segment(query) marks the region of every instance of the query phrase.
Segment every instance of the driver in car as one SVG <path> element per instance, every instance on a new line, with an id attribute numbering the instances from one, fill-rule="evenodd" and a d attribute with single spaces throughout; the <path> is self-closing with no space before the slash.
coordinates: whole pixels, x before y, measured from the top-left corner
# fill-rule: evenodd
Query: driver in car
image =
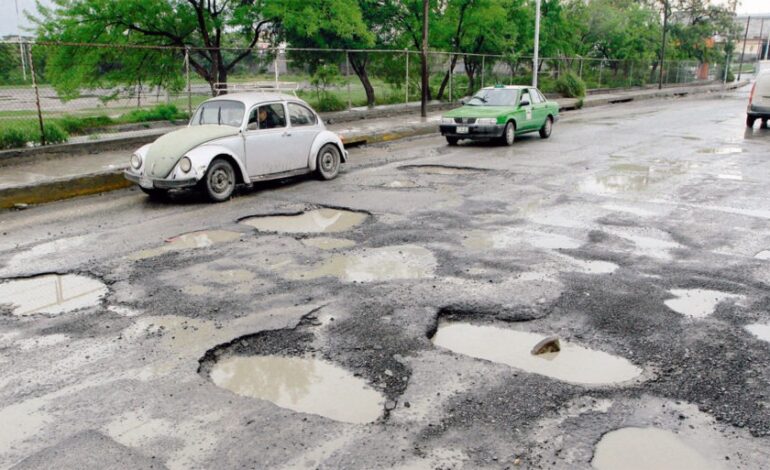
<path id="1" fill-rule="evenodd" d="M 259 108 L 259 129 L 268 129 L 272 128 L 279 127 L 279 123 L 277 118 L 274 113 L 269 107 L 265 106 Z"/>

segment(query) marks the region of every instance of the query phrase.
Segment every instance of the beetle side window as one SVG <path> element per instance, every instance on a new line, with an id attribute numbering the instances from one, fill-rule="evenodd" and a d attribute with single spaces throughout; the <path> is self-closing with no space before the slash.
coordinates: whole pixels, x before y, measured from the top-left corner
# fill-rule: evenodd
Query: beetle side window
<path id="1" fill-rule="evenodd" d="M 290 120 L 292 127 L 308 126 L 316 124 L 316 117 L 314 113 L 304 106 L 294 103 L 289 103 L 288 106 Z"/>
<path id="2" fill-rule="evenodd" d="M 281 128 L 286 127 L 286 121 L 284 108 L 282 104 L 276 103 L 272 104 L 264 105 L 252 109 L 247 126 L 247 130 Z"/>
<path id="3" fill-rule="evenodd" d="M 213 100 L 202 104 L 189 124 L 194 125 L 207 125 L 211 124 L 218 125 L 225 125 L 237 127 L 241 125 L 245 109 L 243 103 L 229 100 Z"/>

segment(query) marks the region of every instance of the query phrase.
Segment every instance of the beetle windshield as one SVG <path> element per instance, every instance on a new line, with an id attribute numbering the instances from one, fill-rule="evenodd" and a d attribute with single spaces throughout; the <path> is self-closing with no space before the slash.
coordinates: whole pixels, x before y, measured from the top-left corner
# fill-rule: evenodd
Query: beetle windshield
<path id="1" fill-rule="evenodd" d="M 227 100 L 215 100 L 204 103 L 199 107 L 191 121 L 191 125 L 204 125 L 208 124 L 221 125 L 226 125 L 236 127 L 240 127 L 243 121 L 245 110 L 244 104 L 237 101 Z"/>
<path id="2" fill-rule="evenodd" d="M 496 88 L 494 89 L 483 89 L 478 92 L 469 100 L 467 104 L 473 106 L 514 106 L 516 102 L 517 90 L 513 89 Z"/>

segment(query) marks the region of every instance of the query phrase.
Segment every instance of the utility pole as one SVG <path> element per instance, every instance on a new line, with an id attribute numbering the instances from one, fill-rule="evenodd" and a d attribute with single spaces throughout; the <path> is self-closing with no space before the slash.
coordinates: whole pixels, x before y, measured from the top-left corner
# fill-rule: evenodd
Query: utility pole
<path id="1" fill-rule="evenodd" d="M 751 16 L 748 16 L 746 26 L 744 37 L 743 46 L 741 55 L 740 59 L 739 72 L 737 79 L 739 82 L 741 78 L 742 68 L 745 52 L 748 33 L 750 23 L 751 19 Z"/>
<path id="2" fill-rule="evenodd" d="M 536 12 L 535 23 L 534 44 L 533 67 L 532 81 L 532 85 L 535 89 L 538 85 L 539 61 L 539 39 L 540 27 L 541 5 L 541 0 L 536 0 Z"/>
<path id="3" fill-rule="evenodd" d="M 663 75 L 665 60 L 666 39 L 667 35 L 668 24 L 670 8 L 669 0 L 662 0 L 664 11 L 664 18 L 661 49 L 660 60 L 659 79 L 658 88 L 662 90 L 663 79 Z"/>
<path id="4" fill-rule="evenodd" d="M 762 17 L 761 22 L 759 38 L 759 45 L 757 53 L 757 60 L 761 60 L 762 56 L 762 39 L 764 31 L 764 23 L 765 19 L 763 18 Z"/>
<path id="5" fill-rule="evenodd" d="M 427 107 L 428 85 L 428 57 L 427 53 L 428 47 L 429 21 L 429 0 L 423 0 L 423 18 L 422 41 L 421 56 L 422 54 L 422 79 L 421 102 L 421 117 L 427 117 Z"/>
<path id="6" fill-rule="evenodd" d="M 21 33 L 20 18 L 19 11 L 18 0 L 15 0 L 15 5 L 17 21 L 17 36 L 18 40 L 22 71 L 23 76 L 23 80 L 26 81 L 26 61 L 24 47 L 22 42 Z"/>

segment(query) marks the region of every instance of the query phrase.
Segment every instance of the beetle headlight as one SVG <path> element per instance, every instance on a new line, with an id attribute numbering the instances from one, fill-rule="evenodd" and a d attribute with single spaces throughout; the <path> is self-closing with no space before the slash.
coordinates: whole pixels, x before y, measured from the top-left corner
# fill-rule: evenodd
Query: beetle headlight
<path id="1" fill-rule="evenodd" d="M 180 160 L 179 167 L 184 173 L 188 173 L 191 170 L 192 166 L 191 162 L 189 158 L 185 156 Z"/>
<path id="2" fill-rule="evenodd" d="M 497 124 L 497 119 L 495 118 L 481 118 L 477 120 L 477 124 L 482 125 L 493 125 Z"/>
<path id="3" fill-rule="evenodd" d="M 133 154 L 130 158 L 130 164 L 133 169 L 137 170 L 141 168 L 142 164 L 142 158 L 137 154 Z"/>
<path id="4" fill-rule="evenodd" d="M 448 117 L 442 117 L 441 122 L 443 124 L 453 124 L 455 123 L 454 118 Z"/>

